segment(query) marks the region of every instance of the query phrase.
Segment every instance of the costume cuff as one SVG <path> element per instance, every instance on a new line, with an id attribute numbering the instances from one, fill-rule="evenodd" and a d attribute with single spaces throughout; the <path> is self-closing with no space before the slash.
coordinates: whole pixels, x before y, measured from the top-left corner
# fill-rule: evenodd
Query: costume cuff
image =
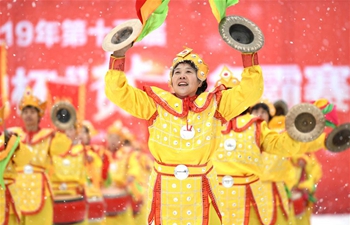
<path id="1" fill-rule="evenodd" d="M 243 67 L 245 68 L 256 65 L 259 65 L 258 58 L 258 54 L 255 52 L 256 53 L 242 54 Z"/>
<path id="2" fill-rule="evenodd" d="M 109 70 L 115 70 L 124 71 L 125 59 L 125 57 L 117 58 L 112 55 L 110 57 Z"/>

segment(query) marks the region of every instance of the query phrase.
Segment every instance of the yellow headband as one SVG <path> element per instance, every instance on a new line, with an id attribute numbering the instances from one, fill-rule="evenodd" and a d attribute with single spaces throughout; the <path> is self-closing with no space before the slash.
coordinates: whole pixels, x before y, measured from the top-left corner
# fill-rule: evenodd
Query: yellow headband
<path id="1" fill-rule="evenodd" d="M 19 109 L 22 111 L 25 107 L 30 106 L 32 106 L 38 109 L 39 111 L 39 115 L 41 118 L 44 114 L 46 107 L 46 102 L 41 102 L 38 98 L 34 96 L 30 87 L 27 87 L 25 91 L 24 95 L 21 100 L 19 104 Z"/>
<path id="2" fill-rule="evenodd" d="M 116 120 L 118 121 L 115 121 L 112 125 L 108 127 L 107 132 L 107 134 L 116 134 L 120 136 L 122 135 L 122 131 L 123 125 L 121 121 L 120 120 Z"/>
<path id="3" fill-rule="evenodd" d="M 173 70 L 177 64 L 189 60 L 187 61 L 192 61 L 195 65 L 198 71 L 197 72 L 197 78 L 202 81 L 206 80 L 209 71 L 208 67 L 201 58 L 197 54 L 193 53 L 191 53 L 193 49 L 187 48 L 181 52 L 177 54 L 177 56 L 173 61 L 171 68 L 170 75 L 170 80 L 171 80 L 173 72 Z"/>

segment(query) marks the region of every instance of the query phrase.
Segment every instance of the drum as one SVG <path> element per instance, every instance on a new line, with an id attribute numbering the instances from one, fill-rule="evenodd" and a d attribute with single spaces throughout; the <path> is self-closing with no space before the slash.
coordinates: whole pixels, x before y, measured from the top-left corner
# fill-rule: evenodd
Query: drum
<path id="1" fill-rule="evenodd" d="M 74 196 L 64 195 L 60 195 L 58 196 L 54 196 L 54 224 L 57 225 L 61 225 L 75 223 L 83 222 L 85 220 L 86 212 L 86 204 L 85 200 L 83 196 Z"/>
<path id="2" fill-rule="evenodd" d="M 105 215 L 105 203 L 103 198 L 101 197 L 91 197 L 87 199 L 88 205 L 88 220 L 91 221 L 101 221 L 104 219 Z"/>
<path id="3" fill-rule="evenodd" d="M 106 216 L 114 216 L 122 213 L 126 211 L 127 207 L 131 204 L 131 197 L 127 192 L 126 190 L 117 188 L 110 188 L 108 189 L 102 189 L 102 192 L 104 200 L 106 204 Z"/>
<path id="4" fill-rule="evenodd" d="M 291 200 L 293 205 L 294 209 L 295 216 L 302 216 L 306 209 L 306 204 L 304 199 L 303 196 L 302 192 L 292 192 Z"/>

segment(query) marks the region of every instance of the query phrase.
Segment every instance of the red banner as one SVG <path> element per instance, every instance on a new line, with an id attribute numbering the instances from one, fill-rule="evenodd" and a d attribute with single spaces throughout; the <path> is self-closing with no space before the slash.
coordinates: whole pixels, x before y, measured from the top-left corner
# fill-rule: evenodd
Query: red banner
<path id="1" fill-rule="evenodd" d="M 31 86 L 35 94 L 43 100 L 49 98 L 46 82 L 72 84 L 85 88 L 84 103 L 80 102 L 76 106 L 83 111 L 83 117 L 93 122 L 102 133 L 115 119 L 120 119 L 144 142 L 147 138 L 147 126 L 145 122 L 133 118 L 110 102 L 106 97 L 104 91 L 104 76 L 108 67 L 109 53 L 105 53 L 101 47 L 104 36 L 115 26 L 125 20 L 137 18 L 134 1 L 117 0 L 111 1 L 74 1 L 70 0 L 54 1 L 0 1 L 0 40 L 7 44 L 7 79 L 0 89 L 3 97 L 3 86 L 8 88 L 8 98 L 11 104 L 11 117 L 6 122 L 9 127 L 21 124 L 16 107 L 27 85 Z M 265 45 L 259 53 L 259 58 L 264 73 L 265 85 L 264 96 L 272 101 L 283 99 L 291 106 L 301 102 L 310 101 L 323 97 L 336 104 L 341 123 L 350 121 L 350 57 L 349 34 L 350 26 L 349 13 L 350 3 L 346 1 L 267 1 L 245 0 L 228 9 L 227 15 L 241 15 L 255 22 L 265 34 Z M 239 78 L 242 68 L 240 53 L 232 49 L 222 40 L 218 31 L 218 24 L 211 11 L 208 1 L 177 0 L 169 2 L 169 14 L 164 24 L 133 47 L 127 54 L 126 71 L 130 83 L 140 88 L 146 84 L 167 88 L 169 69 L 174 56 L 186 46 L 191 47 L 204 58 L 210 69 L 209 78 L 210 86 L 214 85 L 224 64 Z M 350 150 L 336 155 L 323 151 L 317 154 L 323 165 L 324 176 L 318 187 L 318 213 L 349 213 L 350 173 L 349 168 Z M 42 121 L 42 126 L 50 126 L 48 111 Z M 66 90 L 55 90 L 55 95 Z"/>

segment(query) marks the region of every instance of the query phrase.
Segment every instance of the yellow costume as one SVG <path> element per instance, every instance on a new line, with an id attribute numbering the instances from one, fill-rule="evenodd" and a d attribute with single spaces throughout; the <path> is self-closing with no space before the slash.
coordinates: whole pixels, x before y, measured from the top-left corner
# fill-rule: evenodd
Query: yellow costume
<path id="1" fill-rule="evenodd" d="M 105 205 L 102 194 L 100 185 L 101 185 L 102 164 L 102 160 L 98 154 L 99 147 L 95 146 L 84 146 L 84 150 L 87 155 L 86 157 L 88 158 L 85 163 L 86 171 L 87 169 L 88 182 L 86 185 L 86 191 L 87 201 L 89 206 L 88 217 L 88 225 L 100 225 L 105 224 L 105 218 L 104 214 L 105 210 Z"/>
<path id="2" fill-rule="evenodd" d="M 274 204 L 270 204 L 270 208 L 274 208 L 275 224 L 299 224 L 296 220 L 292 204 L 288 204 L 290 198 L 296 198 L 291 195 L 290 190 L 295 186 L 298 181 L 298 176 L 296 171 L 289 158 L 275 156 L 264 153 L 264 157 L 265 171 L 262 177 L 266 190 L 271 191 L 276 195 L 278 201 L 273 201 L 273 198 L 268 199 L 270 203 L 275 202 Z M 297 155 L 302 155 L 306 152 L 316 151 L 322 148 L 325 148 L 325 133 L 323 133 L 314 141 L 306 143 L 301 143 L 301 146 Z M 329 123 L 337 123 L 337 119 L 334 113 L 333 107 L 326 99 L 321 99 L 314 102 L 313 104 L 322 109 Z M 274 116 L 269 123 L 269 128 L 281 132 L 285 130 L 285 116 L 281 115 L 282 116 Z M 269 104 L 269 108 L 274 107 Z M 290 196 L 286 195 L 290 194 Z M 325 107 L 330 106 L 332 107 Z"/>
<path id="3" fill-rule="evenodd" d="M 235 118 L 224 126 L 222 139 L 213 159 L 214 165 L 217 171 L 220 184 L 219 188 L 221 209 L 223 220 L 223 224 L 234 224 L 239 225 L 254 224 L 273 224 L 273 211 L 268 208 L 269 203 L 268 199 L 273 197 L 271 192 L 265 192 L 262 183 L 259 178 L 262 174 L 264 169 L 262 165 L 265 163 L 261 153 L 264 152 L 281 156 L 290 156 L 299 151 L 300 144 L 289 137 L 287 133 L 278 134 L 277 132 L 269 130 L 265 121 L 249 114 L 246 114 Z M 286 150 L 291 148 L 291 151 Z"/>
<path id="4" fill-rule="evenodd" d="M 316 190 L 316 186 L 317 182 L 321 179 L 322 174 L 322 170 L 321 166 L 316 157 L 313 153 L 309 153 L 301 156 L 292 157 L 291 160 L 295 168 L 297 175 L 298 181 L 295 187 L 292 191 L 292 197 L 295 196 L 299 198 L 294 199 L 292 198 L 293 207 L 295 215 L 295 220 L 297 225 L 310 225 L 311 222 L 310 219 L 313 209 L 313 205 L 316 201 L 314 195 Z"/>
<path id="5" fill-rule="evenodd" d="M 221 85 L 212 92 L 204 92 L 198 96 L 181 99 L 166 91 L 155 87 L 145 87 L 143 91 L 128 85 L 124 72 L 112 69 L 107 72 L 105 79 L 106 86 L 105 91 L 108 98 L 117 105 L 136 117 L 149 121 L 149 149 L 155 160 L 154 166 L 149 183 L 148 210 L 149 208 L 148 224 L 174 224 L 181 225 L 188 224 L 195 225 L 220 224 L 221 217 L 217 203 L 217 190 L 218 186 L 216 173 L 212 166 L 211 159 L 219 144 L 221 121 L 228 121 L 239 114 L 260 98 L 263 91 L 263 82 L 261 68 L 257 64 L 248 66 L 243 70 L 241 85 L 226 91 Z M 190 60 L 199 65 L 197 77 L 201 80 L 205 80 L 206 71 L 203 67 L 204 63 L 197 55 L 186 49 L 175 58 L 174 63 L 180 62 L 184 60 Z M 122 59 L 111 57 L 111 68 L 118 68 L 114 65 Z M 251 63 L 255 61 L 251 55 L 246 55 Z"/>
<path id="6" fill-rule="evenodd" d="M 19 135 L 21 139 L 21 142 L 26 143 L 33 153 L 33 156 L 28 164 L 16 168 L 18 175 L 16 179 L 16 184 L 18 188 L 21 201 L 21 211 L 24 216 L 23 218 L 24 224 L 35 224 L 40 223 L 44 225 L 48 224 L 52 225 L 53 214 L 50 182 L 46 173 L 51 164 L 51 160 L 50 156 L 60 154 L 67 144 L 69 145 L 70 141 L 65 135 L 59 132 L 54 133 L 53 129 L 41 129 L 36 132 L 26 132 L 21 128 L 16 127 L 11 129 L 11 131 Z"/>
<path id="7" fill-rule="evenodd" d="M 15 180 L 17 175 L 15 168 L 19 166 L 23 166 L 28 163 L 32 155 L 32 153 L 24 144 L 20 143 L 20 138 L 15 136 L 16 135 L 11 135 L 5 147 L 5 142 L 4 132 L 0 136 L 0 184 L 1 182 L 0 191 L 0 225 L 16 225 L 20 223 L 21 216 L 20 207 L 20 202 L 18 190 L 15 184 Z"/>
<path id="8" fill-rule="evenodd" d="M 44 225 L 52 225 L 53 219 L 53 205 L 51 195 L 51 188 L 49 180 L 46 173 L 51 164 L 51 156 L 62 153 L 65 148 L 70 145 L 70 140 L 63 134 L 59 132 L 55 132 L 51 129 L 39 129 L 30 132 L 18 127 L 14 127 L 9 129 L 12 132 L 16 134 L 21 138 L 21 142 L 27 145 L 33 154 L 28 164 L 16 167 L 17 174 L 16 183 L 20 199 L 20 207 L 22 215 L 22 225 L 35 225 L 39 224 Z M 39 118 L 43 116 L 45 110 L 46 102 L 43 103 L 33 95 L 31 89 L 27 88 L 23 97 L 19 105 L 19 109 L 22 110 L 29 106 L 35 107 L 38 111 Z"/>
<path id="9" fill-rule="evenodd" d="M 140 173 L 141 168 L 138 159 L 138 152 L 134 151 L 130 146 L 126 147 L 123 147 L 117 150 L 117 152 L 112 153 L 108 151 L 107 153 L 109 160 L 109 167 L 108 171 L 109 175 L 109 181 L 105 182 L 105 186 L 102 190 L 107 204 L 107 218 L 106 216 L 107 225 L 112 225 L 117 223 L 124 224 L 134 224 L 132 205 L 132 198 L 138 199 L 142 200 L 142 196 L 140 191 L 136 190 L 129 180 L 131 176 L 135 179 Z"/>
<path id="10" fill-rule="evenodd" d="M 142 189 L 142 197 L 143 198 L 138 201 L 134 199 L 133 199 L 132 203 L 132 207 L 134 212 L 134 216 L 135 224 L 146 224 L 147 222 L 147 207 L 146 203 L 147 201 L 148 185 L 149 177 L 151 173 L 153 166 L 153 161 L 149 155 L 147 153 L 140 151 L 137 157 L 137 160 L 140 164 L 141 169 L 138 177 L 136 177 L 137 182 L 141 185 Z"/>
<path id="11" fill-rule="evenodd" d="M 76 144 L 71 146 L 64 154 L 52 156 L 53 166 L 54 171 L 51 176 L 53 193 L 55 201 L 54 206 L 54 223 L 62 223 L 79 224 L 84 223 L 87 216 L 87 211 L 84 186 L 86 182 L 85 155 L 84 147 L 80 144 Z M 73 210 L 74 210 L 74 213 L 68 213 Z"/>

